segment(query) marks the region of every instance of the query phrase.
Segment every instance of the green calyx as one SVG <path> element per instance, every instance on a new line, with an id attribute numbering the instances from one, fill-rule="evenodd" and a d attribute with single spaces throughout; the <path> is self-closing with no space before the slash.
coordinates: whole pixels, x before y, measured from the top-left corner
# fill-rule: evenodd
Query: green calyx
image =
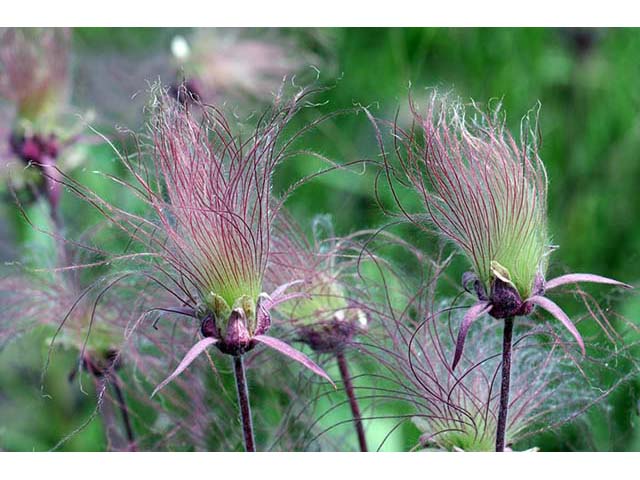
<path id="1" fill-rule="evenodd" d="M 202 305 L 198 308 L 198 316 L 203 319 L 208 313 L 212 313 L 216 327 L 221 336 L 224 336 L 227 330 L 232 311 L 241 310 L 247 323 L 247 329 L 253 335 L 257 325 L 257 304 L 255 300 L 248 295 L 243 295 L 235 299 L 231 307 L 223 297 L 213 292 L 209 292 L 204 300 Z"/>
<path id="2" fill-rule="evenodd" d="M 279 308 L 280 312 L 285 316 L 291 319 L 295 319 L 296 323 L 302 326 L 308 327 L 318 323 L 322 323 L 332 316 L 340 316 L 344 317 L 349 308 L 343 287 L 330 276 L 323 276 L 315 280 L 310 288 L 305 290 L 309 295 L 283 304 Z"/>
<path id="3" fill-rule="evenodd" d="M 110 319 L 99 317 L 92 318 L 90 314 L 81 310 L 77 313 L 73 312 L 67 319 L 64 326 L 56 333 L 45 339 L 47 346 L 57 345 L 62 347 L 79 351 L 85 350 L 91 352 L 105 352 L 113 349 L 119 346 L 123 342 L 122 335 L 112 325 Z"/>
<path id="4" fill-rule="evenodd" d="M 491 260 L 484 269 L 478 269 L 478 276 L 482 281 L 487 292 L 490 292 L 494 280 L 498 279 L 511 286 L 516 290 L 522 299 L 526 299 L 531 296 L 536 278 L 539 274 L 543 276 L 546 269 L 546 256 L 544 250 L 544 244 L 541 242 L 540 246 L 532 251 L 521 250 L 518 254 L 510 255 L 499 255 L 499 260 L 495 259 Z"/>
<path id="5" fill-rule="evenodd" d="M 432 425 L 429 419 L 422 417 L 413 417 L 412 421 L 417 428 L 423 433 L 423 437 L 429 435 L 429 432 L 441 430 L 437 435 L 429 438 L 423 443 L 424 449 L 432 449 L 448 451 L 483 452 L 491 452 L 495 450 L 495 425 L 491 422 L 485 422 L 482 416 L 478 415 L 474 422 L 470 422 L 469 419 L 457 421 L 445 428 L 441 425 Z"/>
<path id="6" fill-rule="evenodd" d="M 513 286 L 524 300 L 530 296 L 537 276 L 544 276 L 546 266 L 549 242 L 544 197 L 544 186 L 538 177 L 542 174 L 530 172 L 517 180 L 502 178 L 499 174 L 492 178 L 494 184 L 487 194 L 485 202 L 493 207 L 487 212 L 488 223 L 477 228 L 481 233 L 469 240 L 473 247 L 467 254 L 474 264 L 478 276 L 483 282 L 488 293 L 495 279 L 499 279 Z"/>

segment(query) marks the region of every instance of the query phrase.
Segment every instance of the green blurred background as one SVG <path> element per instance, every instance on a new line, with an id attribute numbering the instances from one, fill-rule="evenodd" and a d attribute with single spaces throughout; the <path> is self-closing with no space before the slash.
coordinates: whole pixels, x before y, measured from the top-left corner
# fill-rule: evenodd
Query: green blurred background
<path id="1" fill-rule="evenodd" d="M 628 29 L 468 29 L 432 28 L 416 29 L 356 28 L 319 31 L 289 30 L 278 32 L 321 57 L 319 83 L 332 87 L 320 95 L 314 114 L 368 105 L 376 116 L 392 120 L 398 111 L 399 123 L 405 122 L 409 92 L 418 103 L 426 97 L 425 87 L 437 87 L 481 102 L 501 98 L 511 127 L 517 131 L 521 117 L 539 101 L 542 105 L 539 124 L 543 135 L 541 153 L 549 175 L 549 217 L 553 243 L 561 247 L 552 255 L 552 274 L 568 270 L 598 273 L 635 284 L 640 274 L 640 224 L 634 224 L 640 213 L 640 88 L 640 30 Z M 44 353 L 27 349 L 28 337 L 4 350 L 0 357 L 0 448 L 11 450 L 45 450 L 78 425 L 78 415 L 85 416 L 92 410 L 91 397 L 82 397 L 65 384 L 50 385 L 55 397 L 50 401 L 39 397 L 39 375 Z M 379 226 L 390 220 L 383 217 L 373 195 L 373 168 L 347 175 L 341 172 L 326 175 L 300 188 L 287 202 L 296 217 L 303 222 L 320 213 L 332 213 L 338 234 L 346 234 L 361 228 Z M 640 450 L 640 424 L 638 416 L 638 386 L 630 383 L 614 394 L 605 419 L 601 410 L 587 418 L 586 426 L 569 426 L 531 441 L 545 450 Z M 308 147 L 339 163 L 378 157 L 379 152 L 372 127 L 363 114 L 350 113 L 333 118 L 303 140 Z M 75 29 L 73 46 L 80 52 L 75 62 L 97 61 L 105 50 L 126 57 L 144 57 L 169 48 L 169 40 L 176 31 L 149 29 Z M 105 448 L 102 429 L 97 420 L 61 448 L 72 450 L 101 450 Z M 283 166 L 275 181 L 279 188 L 320 168 L 312 159 Z M 99 168 L 117 169 L 108 148 L 95 146 L 87 166 L 77 176 L 95 182 L 86 172 Z M 640 304 L 633 295 L 613 299 L 611 306 L 633 321 L 639 316 Z M 9 206 L 1 212 L 17 227 L 18 253 L 35 240 Z M 415 439 L 416 431 L 409 424 L 385 448 L 401 449 Z M 381 439 L 394 422 L 369 425 L 371 438 Z M 408 239 L 426 249 L 436 248 L 434 242 L 408 230 Z M 90 224 L 100 220 L 89 210 L 81 216 L 72 215 L 71 222 Z M 60 372 L 52 371 L 48 378 L 65 377 L 64 362 L 59 364 Z M 76 210 L 72 199 L 65 199 L 66 214 Z M 274 34 L 266 30 L 256 30 L 255 36 Z M 465 265 L 454 265 L 454 271 L 462 272 Z M 568 306 L 569 312 L 576 311 L 578 305 Z"/>

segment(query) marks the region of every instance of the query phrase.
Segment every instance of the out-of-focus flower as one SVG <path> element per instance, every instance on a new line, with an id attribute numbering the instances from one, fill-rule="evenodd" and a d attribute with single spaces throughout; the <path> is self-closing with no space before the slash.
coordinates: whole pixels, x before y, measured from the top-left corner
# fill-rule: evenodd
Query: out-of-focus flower
<path id="1" fill-rule="evenodd" d="M 9 181 L 14 189 L 31 186 L 46 198 L 55 213 L 60 197 L 59 171 L 69 171 L 80 163 L 85 153 L 79 140 L 84 127 L 80 121 L 72 116 L 69 100 L 71 88 L 70 67 L 70 56 L 71 32 L 67 29 L 7 28 L 0 31 L 0 176 Z"/>
<path id="2" fill-rule="evenodd" d="M 71 32 L 67 29 L 8 28 L 0 33 L 0 95 L 14 106 L 17 118 L 39 124 L 52 121 L 55 117 L 67 104 L 69 93 L 70 44 Z"/>
<path id="3" fill-rule="evenodd" d="M 300 47 L 291 39 L 274 31 L 263 31 L 261 35 L 252 35 L 249 30 L 221 29 L 197 29 L 187 37 L 178 35 L 172 39 L 171 49 L 179 75 L 185 78 L 191 94 L 206 102 L 218 102 L 234 98 L 249 98 L 262 101 L 269 100 L 276 94 L 285 79 L 301 72 L 306 67 L 319 64 L 319 58 Z"/>
<path id="4" fill-rule="evenodd" d="M 357 262 L 358 256 L 354 249 L 353 240 L 335 238 L 329 216 L 319 216 L 314 221 L 314 244 L 309 243 L 293 218 L 282 209 L 275 223 L 272 241 L 273 246 L 271 260 L 267 268 L 266 281 L 277 286 L 296 278 L 304 281 L 295 287 L 302 295 L 280 307 L 277 317 L 286 330 L 292 331 L 297 338 L 316 352 L 332 354 L 337 360 L 355 424 L 361 451 L 367 451 L 367 444 L 359 406 L 353 385 L 345 351 L 354 344 L 354 337 L 367 329 L 367 317 L 363 309 L 357 307 L 356 302 L 366 303 L 366 293 L 362 292 L 357 301 L 350 301 L 346 279 L 354 273 L 347 270 Z M 328 237 L 321 240 L 320 232 Z"/>
<path id="5" fill-rule="evenodd" d="M 50 375 L 50 367 L 60 350 L 71 351 L 79 359 L 75 365 L 69 365 L 69 381 L 77 380 L 82 390 L 86 374 L 95 387 L 96 408 L 90 417 L 79 422 L 78 428 L 59 440 L 56 448 L 98 417 L 104 425 L 108 450 L 235 450 L 238 443 L 229 437 L 234 425 L 235 413 L 219 395 L 211 395 L 204 374 L 211 366 L 200 364 L 177 379 L 173 387 L 162 392 L 159 401 L 149 399 L 149 392 L 180 359 L 178 355 L 193 341 L 193 330 L 181 320 L 172 328 L 161 328 L 141 322 L 163 305 L 170 305 L 172 298 L 153 281 L 142 289 L 139 280 L 134 281 L 131 272 L 111 274 L 89 284 L 83 277 L 90 277 L 86 264 L 90 260 L 77 255 L 69 259 L 76 267 L 42 268 L 35 271 L 13 265 L 4 267 L 0 284 L 0 349 L 24 335 L 43 332 L 46 352 L 43 378 Z M 151 302 L 156 307 L 150 311 L 146 310 Z"/>
<path id="6" fill-rule="evenodd" d="M 272 242 L 273 246 L 271 258 L 267 271 L 266 279 L 269 284 L 277 285 L 298 279 L 304 282 L 292 288 L 307 295 L 286 303 L 280 308 L 277 316 L 288 330 L 294 331 L 299 340 L 307 344 L 315 351 L 321 353 L 339 353 L 352 344 L 356 334 L 367 329 L 367 314 L 349 299 L 355 294 L 348 292 L 347 278 L 353 276 L 354 256 L 357 260 L 357 254 L 354 250 L 354 242 L 346 238 L 343 242 L 334 236 L 330 218 L 325 215 L 314 218 L 314 240 L 311 244 L 306 238 L 301 228 L 286 211 L 281 210 L 274 227 Z M 362 302 L 364 298 L 358 298 L 357 302 Z M 321 234 L 328 238 L 319 238 Z"/>
<path id="7" fill-rule="evenodd" d="M 157 29 L 148 33 L 150 39 L 145 45 L 123 49 L 115 41 L 113 45 L 102 44 L 98 50 L 80 37 L 74 46 L 81 59 L 76 68 L 74 96 L 80 105 L 97 106 L 99 124 L 105 128 L 118 124 L 134 130 L 143 123 L 142 113 L 146 100 L 145 91 L 148 85 L 159 80 L 169 87 L 169 94 L 182 102 L 195 100 L 214 105 L 233 105 L 234 111 L 241 117 L 246 117 L 260 109 L 262 104 L 271 104 L 285 82 L 303 76 L 297 83 L 304 84 L 318 73 L 310 67 L 318 67 L 323 77 L 331 78 L 335 69 L 332 65 L 331 31 L 327 29 L 303 29 L 289 32 L 278 29 L 203 28 L 199 29 Z"/>
<path id="8" fill-rule="evenodd" d="M 114 446 L 125 449 L 135 448 L 131 425 L 123 391 L 123 385 L 118 373 L 122 365 L 121 346 L 124 342 L 126 326 L 136 308 L 119 303 L 119 294 L 109 288 L 109 282 L 82 286 L 77 270 L 61 268 L 43 269 L 35 271 L 13 266 L 6 267 L 0 282 L 0 347 L 27 333 L 44 330 L 46 337 L 47 358 L 43 373 L 43 380 L 57 349 L 72 350 L 78 357 L 78 363 L 70 368 L 70 381 L 80 371 L 89 373 L 96 386 L 96 393 L 99 407 L 103 405 L 103 399 L 108 397 L 124 416 L 127 439 L 122 442 L 116 441 L 120 434 L 116 427 L 112 426 L 108 440 Z M 105 414 L 111 405 L 105 407 L 104 419 L 108 426 L 113 415 Z M 108 385 L 112 387 L 114 397 L 109 397 Z M 105 307 L 98 310 L 98 303 Z"/>

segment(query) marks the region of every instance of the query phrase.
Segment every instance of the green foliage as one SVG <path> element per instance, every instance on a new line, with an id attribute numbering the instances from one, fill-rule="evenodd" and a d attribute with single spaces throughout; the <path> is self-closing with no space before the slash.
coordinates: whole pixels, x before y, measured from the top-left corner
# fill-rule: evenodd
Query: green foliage
<path id="1" fill-rule="evenodd" d="M 586 50 L 576 39 L 574 30 L 552 29 L 464 29 L 434 28 L 386 29 L 332 29 L 332 51 L 340 79 L 321 74 L 320 81 L 334 87 L 321 94 L 321 105 L 302 113 L 300 123 L 314 114 L 352 108 L 356 104 L 369 106 L 375 115 L 406 123 L 409 92 L 418 104 L 425 98 L 424 87 L 438 87 L 481 101 L 500 97 L 512 131 L 518 131 L 520 117 L 540 100 L 541 157 L 549 174 L 548 229 L 553 242 L 562 246 L 552 257 L 549 277 L 566 269 L 593 272 L 634 284 L 639 272 L 640 232 L 640 196 L 637 181 L 640 176 L 640 89 L 636 88 L 640 72 L 640 31 L 635 29 L 588 30 L 592 42 Z M 53 399 L 40 396 L 39 377 L 44 358 L 26 348 L 11 347 L 0 351 L 0 450 L 49 450 L 92 412 L 92 392 L 84 396 L 63 380 L 75 361 L 73 353 L 60 354 L 46 378 L 62 378 L 46 389 Z M 307 220 L 320 213 L 332 213 L 338 235 L 389 223 L 375 202 L 375 170 L 359 166 L 326 174 L 302 186 L 291 196 L 287 204 L 294 217 Z M 581 441 L 580 430 L 572 426 L 530 441 L 543 450 L 610 448 L 622 450 L 640 449 L 640 427 L 636 412 L 639 395 L 637 385 L 613 397 L 606 421 L 588 417 L 593 444 Z M 333 117 L 300 142 L 300 149 L 313 151 L 339 163 L 378 158 L 379 152 L 371 126 L 363 115 L 347 114 Z M 89 51 L 140 51 L 156 43 L 165 48 L 167 32 L 145 29 L 80 29 L 75 32 L 74 45 Z M 111 190 L 111 180 L 91 172 L 97 170 L 118 173 L 113 153 L 103 146 L 92 147 L 85 166 L 73 174 L 101 193 Z M 284 163 L 276 172 L 275 191 L 282 191 L 299 178 L 313 174 L 327 165 L 309 154 Z M 80 231 L 105 222 L 92 207 L 78 204 L 70 193 L 64 192 L 62 208 L 70 230 Z M 62 448 L 74 450 L 102 450 L 106 447 L 99 420 L 92 423 Z M 26 232 L 31 228 L 22 221 L 11 220 L 14 238 L 19 239 L 18 255 L 28 251 L 30 244 L 45 241 Z M 396 430 L 385 448 L 404 448 L 415 444 L 417 433 L 412 425 Z M 438 247 L 433 239 L 407 228 L 404 239 L 434 253 Z M 125 252 L 127 241 L 110 228 L 99 234 Z M 372 435 L 381 441 L 394 424 L 369 422 Z M 632 301 L 623 312 L 634 321 L 640 313 L 640 303 Z M 391 193 L 381 184 L 377 193 L 385 206 L 392 207 Z M 42 339 L 41 332 L 21 339 L 21 345 Z M 464 262 L 452 262 L 453 274 L 462 274 Z M 230 306 L 239 295 L 236 291 L 223 295 Z M 611 424 L 620 435 L 618 441 L 610 441 Z M 390 403 L 387 414 L 402 413 Z M 577 311 L 578 302 L 569 305 L 566 312 Z M 291 37 L 306 39 L 293 30 Z M 612 299 L 611 308 L 621 307 Z M 620 365 L 621 374 L 630 366 Z M 416 200 L 406 197 L 407 206 Z M 322 425 L 332 425 L 329 418 Z"/>

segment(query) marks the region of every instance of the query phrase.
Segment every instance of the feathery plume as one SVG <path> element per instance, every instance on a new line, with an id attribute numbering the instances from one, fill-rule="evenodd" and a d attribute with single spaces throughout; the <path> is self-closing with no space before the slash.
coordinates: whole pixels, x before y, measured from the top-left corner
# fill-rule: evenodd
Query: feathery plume
<path id="1" fill-rule="evenodd" d="M 404 284 L 394 281 L 393 276 L 385 272 L 386 282 L 399 286 L 389 298 L 394 298 L 384 307 L 378 309 L 378 318 L 386 333 L 369 351 L 387 371 L 388 375 L 379 374 L 389 385 L 381 394 L 391 395 L 410 406 L 410 414 L 400 420 L 411 420 L 421 433 L 416 449 L 433 449 L 451 451 L 493 451 L 498 439 L 498 425 L 502 408 L 500 373 L 502 368 L 501 339 L 496 330 L 496 319 L 480 324 L 470 332 L 468 345 L 455 370 L 449 362 L 457 347 L 456 327 L 465 315 L 464 306 L 458 306 L 455 299 L 443 300 L 437 292 L 439 283 L 449 282 L 444 273 L 447 262 L 437 262 L 416 256 L 415 262 L 430 272 L 422 282 Z M 629 345 L 615 349 L 593 342 L 594 356 L 581 360 L 573 354 L 571 344 L 562 339 L 549 325 L 540 323 L 534 313 L 520 322 L 513 337 L 513 351 L 518 360 L 514 362 L 510 377 L 509 417 L 504 430 L 505 448 L 532 447 L 526 441 L 541 433 L 574 421 L 604 401 L 615 391 L 634 377 L 638 368 Z M 634 364 L 630 371 L 621 375 L 614 366 L 622 361 Z"/>
<path id="2" fill-rule="evenodd" d="M 584 355 L 586 347 L 578 330 L 561 308 L 545 296 L 548 291 L 568 283 L 591 282 L 630 287 L 622 282 L 591 274 L 572 274 L 545 281 L 550 251 L 546 213 L 547 175 L 538 153 L 537 134 L 537 111 L 527 114 L 522 123 L 520 141 L 516 140 L 507 129 L 499 105 L 487 114 L 474 104 L 470 114 L 462 104 L 434 92 L 431 96 L 425 113 L 421 114 L 412 106 L 419 132 L 396 129 L 395 138 L 406 145 L 406 149 L 396 149 L 402 184 L 417 191 L 426 209 L 426 218 L 444 236 L 455 243 L 470 261 L 474 270 L 465 274 L 462 280 L 464 288 L 477 297 L 477 303 L 467 311 L 461 322 L 452 364 L 454 369 L 461 359 L 466 337 L 472 324 L 485 314 L 505 321 L 502 396 L 503 411 L 497 427 L 504 433 L 508 400 L 513 324 L 515 316 L 529 316 L 537 306 L 551 314 L 571 333 Z M 413 215 L 400 205 L 404 215 L 419 226 L 425 227 L 424 216 Z M 384 154 L 391 189 L 395 189 L 390 175 L 397 172 Z M 496 450 L 504 449 L 504 435 L 498 433 Z"/>
<path id="3" fill-rule="evenodd" d="M 126 256 L 142 262 L 148 276 L 157 280 L 176 300 L 176 306 L 164 311 L 198 320 L 202 337 L 188 352 L 172 374 L 155 388 L 153 395 L 178 376 L 201 354 L 214 344 L 220 352 L 233 356 L 247 449 L 254 449 L 248 404 L 243 355 L 261 343 L 296 361 L 329 381 L 329 377 L 316 363 L 281 340 L 267 335 L 271 322 L 271 309 L 302 294 L 286 292 L 297 280 L 280 285 L 270 294 L 263 292 L 263 281 L 271 250 L 271 225 L 280 206 L 271 193 L 272 174 L 280 161 L 287 156 L 290 142 L 281 139 L 285 127 L 310 94 L 307 90 L 299 91 L 290 103 L 277 106 L 274 112 L 261 117 L 254 133 L 244 140 L 237 136 L 220 110 L 202 105 L 196 118 L 190 106 L 173 101 L 159 85 L 153 90 L 148 150 L 130 160 L 128 156 L 120 156 L 133 179 L 133 184 L 118 178 L 112 179 L 145 203 L 150 211 L 141 214 L 127 207 L 118 207 L 79 185 L 70 182 L 69 186 L 99 208 L 103 214 L 130 235 L 136 253 Z M 151 159 L 151 165 L 146 163 L 146 153 Z"/>
<path id="4" fill-rule="evenodd" d="M 366 438 L 358 402 L 354 389 L 346 355 L 347 351 L 353 346 L 356 335 L 365 331 L 367 327 L 367 314 L 356 304 L 365 302 L 366 292 L 348 292 L 347 281 L 358 260 L 354 238 L 337 239 L 334 234 L 330 218 L 326 215 L 316 217 L 313 223 L 314 243 L 307 241 L 301 228 L 285 210 L 281 209 L 274 225 L 272 258 L 266 273 L 266 281 L 275 285 L 298 279 L 303 281 L 292 287 L 302 294 L 299 298 L 293 299 L 282 306 L 276 317 L 285 329 L 292 332 L 298 340 L 307 344 L 314 352 L 331 354 L 337 361 L 351 409 L 361 451 L 367 451 Z"/>
<path id="5" fill-rule="evenodd" d="M 82 123 L 70 117 L 69 99 L 71 91 L 70 62 L 71 30 L 62 28 L 7 28 L 0 31 L 0 132 L 3 141 L 0 147 L 0 175 L 17 191 L 29 186 L 49 203 L 53 219 L 57 221 L 57 211 L 61 193 L 59 170 L 70 171 L 82 161 L 86 153 L 82 147 Z"/>

